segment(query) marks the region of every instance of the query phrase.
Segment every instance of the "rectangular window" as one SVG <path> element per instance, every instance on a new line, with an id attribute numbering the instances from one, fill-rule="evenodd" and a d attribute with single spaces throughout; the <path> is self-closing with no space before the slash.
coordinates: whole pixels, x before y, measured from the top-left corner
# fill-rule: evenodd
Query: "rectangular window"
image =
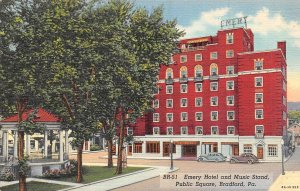
<path id="1" fill-rule="evenodd" d="M 226 72 L 229 76 L 230 75 L 234 74 L 234 66 L 227 66 L 226 68 Z"/>
<path id="2" fill-rule="evenodd" d="M 227 96 L 227 105 L 229 106 L 233 106 L 234 104 L 234 96 Z"/>
<path id="3" fill-rule="evenodd" d="M 263 109 L 256 109 L 255 112 L 255 119 L 263 119 L 264 117 L 263 113 Z"/>
<path id="4" fill-rule="evenodd" d="M 203 127 L 201 126 L 196 126 L 195 129 L 195 134 L 198 135 L 203 135 Z"/>
<path id="5" fill-rule="evenodd" d="M 255 77 L 255 87 L 263 87 L 263 77 Z"/>
<path id="6" fill-rule="evenodd" d="M 195 107 L 201 107 L 202 105 L 202 98 L 198 98 L 200 97 L 196 98 L 195 99 Z"/>
<path id="7" fill-rule="evenodd" d="M 167 85 L 166 88 L 166 94 L 173 94 L 173 85 Z"/>
<path id="8" fill-rule="evenodd" d="M 187 135 L 188 133 L 188 129 L 185 125 L 184 127 L 181 127 L 181 135 Z"/>
<path id="9" fill-rule="evenodd" d="M 263 93 L 256 93 L 255 96 L 255 103 L 263 103 Z"/>
<path id="10" fill-rule="evenodd" d="M 173 99 L 167 99 L 166 102 L 166 107 L 169 108 L 173 108 Z"/>
<path id="11" fill-rule="evenodd" d="M 157 99 L 156 98 L 153 102 L 153 107 L 155 108 L 159 108 L 159 100 Z"/>
<path id="12" fill-rule="evenodd" d="M 233 126 L 228 126 L 227 129 L 227 135 L 234 135 L 235 133 L 235 127 Z"/>
<path id="13" fill-rule="evenodd" d="M 287 87 L 287 86 L 285 82 L 283 80 L 283 89 L 286 93 Z"/>
<path id="14" fill-rule="evenodd" d="M 260 134 L 263 135 L 264 131 L 264 126 L 262 125 L 257 125 L 255 126 L 256 132 L 256 134 Z"/>
<path id="15" fill-rule="evenodd" d="M 255 60 L 254 62 L 255 66 L 255 70 L 263 70 L 263 60 Z"/>
<path id="16" fill-rule="evenodd" d="M 167 127 L 167 135 L 173 135 L 173 127 Z"/>
<path id="17" fill-rule="evenodd" d="M 195 91 L 198 92 L 202 92 L 202 83 L 196 83 L 195 86 Z"/>
<path id="18" fill-rule="evenodd" d="M 243 151 L 245 153 L 253 154 L 252 153 L 252 145 L 250 144 L 244 144 Z"/>
<path id="19" fill-rule="evenodd" d="M 181 84 L 180 87 L 181 93 L 187 93 L 187 86 L 188 88 L 187 84 Z"/>
<path id="20" fill-rule="evenodd" d="M 153 122 L 159 122 L 159 113 L 153 113 Z"/>
<path id="21" fill-rule="evenodd" d="M 287 115 L 285 111 L 284 110 L 282 116 L 283 114 L 283 120 L 286 120 L 287 119 Z"/>
<path id="22" fill-rule="evenodd" d="M 234 111 L 227 111 L 227 120 L 234 120 L 235 119 L 235 115 Z"/>
<path id="23" fill-rule="evenodd" d="M 184 63 L 187 62 L 187 56 L 186 55 L 182 55 L 181 57 L 180 55 L 180 63 Z"/>
<path id="24" fill-rule="evenodd" d="M 132 127 L 128 127 L 127 130 L 127 135 L 133 135 L 133 128 Z"/>
<path id="25" fill-rule="evenodd" d="M 134 143 L 133 149 L 133 153 L 142 153 L 142 143 Z"/>
<path id="26" fill-rule="evenodd" d="M 218 119 L 218 111 L 211 111 L 211 121 L 217 121 Z"/>
<path id="27" fill-rule="evenodd" d="M 226 53 L 226 58 L 233 58 L 234 56 L 234 51 L 232 50 L 227 50 Z"/>
<path id="28" fill-rule="evenodd" d="M 211 106 L 218 106 L 218 98 L 216 95 L 215 97 L 211 97 Z"/>
<path id="29" fill-rule="evenodd" d="M 287 99 L 283 96 L 282 102 L 283 100 L 283 105 L 285 105 L 286 107 L 287 103 Z"/>
<path id="30" fill-rule="evenodd" d="M 173 120 L 173 113 L 168 113 L 166 114 L 167 122 L 172 122 Z"/>
<path id="31" fill-rule="evenodd" d="M 154 90 L 154 94 L 156 95 L 159 94 L 159 87 L 156 87 Z"/>
<path id="32" fill-rule="evenodd" d="M 181 121 L 187 121 L 187 112 L 181 112 Z"/>
<path id="33" fill-rule="evenodd" d="M 153 135 L 159 135 L 160 133 L 160 131 L 159 127 L 153 127 Z"/>
<path id="34" fill-rule="evenodd" d="M 146 153 L 160 153 L 160 142 L 146 142 Z"/>
<path id="35" fill-rule="evenodd" d="M 181 102 L 180 100 L 181 104 L 181 107 L 187 107 L 187 98 L 181 98 Z"/>
<path id="36" fill-rule="evenodd" d="M 210 90 L 213 91 L 218 91 L 218 82 L 211 82 L 210 85 Z"/>
<path id="37" fill-rule="evenodd" d="M 198 121 L 202 121 L 203 119 L 203 113 L 201 112 L 196 112 L 195 115 L 195 120 Z"/>
<path id="38" fill-rule="evenodd" d="M 227 81 L 226 84 L 226 89 L 229 90 L 234 90 L 234 81 Z"/>
<path id="39" fill-rule="evenodd" d="M 274 144 L 269 144 L 268 147 L 268 156 L 273 157 L 274 156 L 278 156 L 278 146 Z"/>
<path id="40" fill-rule="evenodd" d="M 195 54 L 195 61 L 202 61 L 202 54 Z"/>
<path id="41" fill-rule="evenodd" d="M 227 33 L 226 36 L 226 44 L 233 44 L 233 33 Z"/>
<path id="42" fill-rule="evenodd" d="M 174 61 L 172 56 L 170 56 L 168 64 L 169 63 L 170 64 L 174 64 Z"/>
<path id="43" fill-rule="evenodd" d="M 219 134 L 218 129 L 218 127 L 216 126 L 212 126 L 211 129 L 211 134 L 214 135 L 218 135 Z"/>
<path id="44" fill-rule="evenodd" d="M 211 52 L 210 54 L 210 58 L 211 60 L 219 58 L 218 57 L 218 56 L 217 52 Z"/>

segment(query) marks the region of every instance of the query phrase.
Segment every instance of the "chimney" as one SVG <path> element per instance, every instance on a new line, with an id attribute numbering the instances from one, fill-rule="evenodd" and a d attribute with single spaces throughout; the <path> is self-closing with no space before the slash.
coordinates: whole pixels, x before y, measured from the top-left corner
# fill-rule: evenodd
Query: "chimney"
<path id="1" fill-rule="evenodd" d="M 285 58 L 286 58 L 286 41 L 279 41 L 281 42 L 277 42 L 277 48 L 282 50 L 282 52 Z"/>

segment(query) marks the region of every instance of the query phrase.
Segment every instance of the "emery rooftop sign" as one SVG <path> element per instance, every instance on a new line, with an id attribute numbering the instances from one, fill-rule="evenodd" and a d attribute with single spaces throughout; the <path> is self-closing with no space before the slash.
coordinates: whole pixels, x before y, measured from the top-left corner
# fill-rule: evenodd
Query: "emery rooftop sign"
<path id="1" fill-rule="evenodd" d="M 224 20 L 221 21 L 221 29 L 226 28 L 232 28 L 230 27 L 234 28 L 237 25 L 244 25 L 245 28 L 247 28 L 247 16 L 245 16 L 243 17 L 230 19 Z"/>

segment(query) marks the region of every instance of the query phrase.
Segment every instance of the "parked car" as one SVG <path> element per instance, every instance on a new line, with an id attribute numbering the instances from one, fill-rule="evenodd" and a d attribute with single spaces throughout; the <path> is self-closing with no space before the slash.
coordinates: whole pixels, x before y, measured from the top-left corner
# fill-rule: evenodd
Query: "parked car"
<path id="1" fill-rule="evenodd" d="M 230 162 L 231 163 L 245 163 L 252 164 L 256 162 L 258 162 L 258 158 L 253 154 L 249 153 L 244 153 L 239 156 L 235 156 L 231 157 Z"/>
<path id="2" fill-rule="evenodd" d="M 210 152 L 212 153 L 208 153 L 207 155 L 201 155 L 199 156 L 197 161 L 199 162 L 202 161 L 210 161 L 219 162 L 224 161 L 226 160 L 226 156 L 222 155 L 224 154 L 214 152 Z"/>

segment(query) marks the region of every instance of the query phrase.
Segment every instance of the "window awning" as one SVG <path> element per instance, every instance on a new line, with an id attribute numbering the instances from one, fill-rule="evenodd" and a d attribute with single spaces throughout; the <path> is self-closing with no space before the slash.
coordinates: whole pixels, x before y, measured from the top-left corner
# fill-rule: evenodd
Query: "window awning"
<path id="1" fill-rule="evenodd" d="M 207 38 L 199 38 L 201 39 L 196 39 L 188 41 L 186 42 L 191 44 L 194 43 L 206 42 L 210 40 Z"/>
<path id="2" fill-rule="evenodd" d="M 174 144 L 177 145 L 199 145 L 200 143 L 200 141 L 175 141 Z"/>

